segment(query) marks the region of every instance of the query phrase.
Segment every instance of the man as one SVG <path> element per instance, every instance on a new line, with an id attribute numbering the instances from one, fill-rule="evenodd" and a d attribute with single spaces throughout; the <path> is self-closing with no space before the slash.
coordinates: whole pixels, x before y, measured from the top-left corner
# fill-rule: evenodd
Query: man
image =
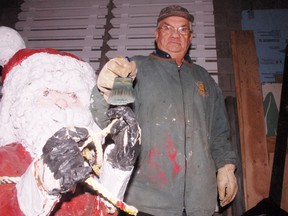
<path id="1" fill-rule="evenodd" d="M 87 184 L 82 183 L 87 179 L 92 179 L 100 183 L 101 193 L 106 190 L 110 193 L 109 198 L 119 200 L 121 204 L 127 184 L 133 169 L 133 162 L 119 165 L 110 152 L 106 154 L 103 161 L 101 148 L 102 142 L 107 134 L 111 135 L 118 149 L 108 144 L 109 150 L 115 155 L 123 153 L 121 147 L 125 145 L 127 151 L 133 144 L 133 149 L 139 148 L 139 134 L 140 130 L 131 110 L 120 108 L 110 109 L 108 113 L 110 119 L 114 119 L 113 124 L 103 131 L 94 123 L 89 108 L 91 90 L 96 83 L 96 77 L 93 68 L 86 62 L 69 53 L 62 52 L 52 49 L 25 49 L 21 36 L 13 29 L 1 25 L 0 30 L 0 62 L 3 67 L 2 79 L 3 87 L 2 91 L 3 95 L 0 104 L 0 209 L 1 215 L 27 216 L 55 214 L 59 216 L 71 214 L 76 215 L 117 215 L 115 206 L 101 198 Z M 84 161 L 84 154 L 82 150 L 86 144 L 89 145 L 88 158 Z M 75 192 L 76 185 L 81 181 L 82 185 Z M 132 156 L 124 153 L 125 157 L 133 158 Z"/>
<path id="2" fill-rule="evenodd" d="M 126 200 L 136 206 L 142 212 L 138 215 L 175 216 L 187 215 L 192 216 L 208 216 L 213 214 L 217 201 L 217 185 L 219 194 L 220 205 L 224 206 L 231 202 L 235 196 L 237 191 L 236 179 L 234 175 L 236 158 L 229 141 L 229 128 L 222 95 L 220 89 L 205 69 L 197 65 L 193 64 L 187 53 L 192 39 L 192 24 L 194 17 L 183 7 L 176 5 L 172 5 L 161 10 L 157 22 L 157 27 L 155 31 L 156 51 L 148 56 L 134 56 L 131 63 L 120 57 L 109 60 L 100 72 L 96 86 L 93 91 L 92 98 L 102 103 L 91 103 L 91 110 L 95 120 L 103 128 L 109 121 L 103 114 L 109 106 L 105 101 L 109 96 L 114 77 L 121 76 L 134 78 L 137 70 L 137 76 L 135 82 L 135 95 L 136 99 L 133 108 L 142 131 L 142 149 L 138 165 L 127 191 Z"/>

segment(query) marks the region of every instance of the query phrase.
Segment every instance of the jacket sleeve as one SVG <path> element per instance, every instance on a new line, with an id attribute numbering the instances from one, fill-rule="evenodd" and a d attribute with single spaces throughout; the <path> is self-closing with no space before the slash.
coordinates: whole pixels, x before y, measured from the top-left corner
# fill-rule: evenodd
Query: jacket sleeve
<path id="1" fill-rule="evenodd" d="M 210 130 L 211 132 L 210 141 L 210 145 L 211 153 L 215 163 L 216 169 L 217 170 L 222 167 L 226 164 L 232 164 L 236 165 L 236 155 L 232 148 L 230 140 L 230 129 L 223 96 L 219 86 L 215 83 L 216 88 L 214 92 L 215 93 L 211 112 L 212 113 L 210 117 L 211 121 L 211 126 Z"/>
<path id="2" fill-rule="evenodd" d="M 101 94 L 97 86 L 98 85 L 95 85 L 92 91 L 90 99 L 90 110 L 92 114 L 94 120 L 98 126 L 102 129 L 106 127 L 110 122 L 110 121 L 106 114 L 108 109 L 109 109 L 109 105 Z"/>

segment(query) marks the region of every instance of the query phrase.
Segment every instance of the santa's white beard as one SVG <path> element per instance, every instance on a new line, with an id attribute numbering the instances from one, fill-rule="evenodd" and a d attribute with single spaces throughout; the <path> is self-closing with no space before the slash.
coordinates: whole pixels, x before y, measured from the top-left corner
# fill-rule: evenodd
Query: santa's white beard
<path id="1" fill-rule="evenodd" d="M 6 145 L 13 142 L 21 142 L 31 154 L 33 157 L 42 155 L 42 149 L 48 139 L 58 130 L 63 127 L 75 126 L 92 128 L 95 131 L 100 131 L 99 127 L 94 123 L 89 107 L 90 94 L 92 89 L 96 83 L 96 77 L 93 69 L 89 64 L 67 56 L 49 54 L 44 52 L 40 52 L 30 56 L 17 65 L 13 67 L 6 77 L 3 88 L 3 95 L 0 105 L 0 146 Z M 57 106 L 55 100 L 49 100 L 50 97 L 45 97 L 45 90 L 51 90 L 57 97 L 63 95 L 63 100 L 67 96 L 75 93 L 76 97 L 75 101 L 70 97 L 67 103 Z"/>
<path id="2" fill-rule="evenodd" d="M 55 105 L 45 107 L 42 105 L 32 103 L 31 102 L 29 106 L 27 103 L 16 103 L 11 111 L 10 116 L 10 120 L 12 123 L 13 128 L 13 132 L 17 140 L 21 142 L 24 146 L 31 154 L 34 157 L 38 157 L 42 155 L 42 149 L 45 144 L 50 137 L 58 130 L 63 127 L 72 126 L 85 127 L 92 128 L 93 121 L 90 112 L 88 108 L 78 107 L 71 107 L 64 109 L 62 109 Z"/>

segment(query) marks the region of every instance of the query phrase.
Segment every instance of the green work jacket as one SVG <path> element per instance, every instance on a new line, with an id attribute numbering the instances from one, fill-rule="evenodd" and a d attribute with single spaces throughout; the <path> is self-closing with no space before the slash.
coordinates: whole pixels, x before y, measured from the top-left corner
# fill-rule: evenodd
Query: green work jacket
<path id="1" fill-rule="evenodd" d="M 229 127 L 223 97 L 220 89 L 208 72 L 204 68 L 185 60 L 180 68 L 174 60 L 152 54 L 148 56 L 134 56 L 133 59 L 136 63 L 138 72 L 134 87 L 136 99 L 133 108 L 142 131 L 142 150 L 137 164 L 134 169 L 134 174 L 130 181 L 125 197 L 127 203 L 135 206 L 141 211 L 157 216 L 181 216 L 185 207 L 188 216 L 211 216 L 215 209 L 217 201 L 217 190 L 216 173 L 217 169 L 228 163 L 236 164 L 236 159 L 229 140 Z M 109 106 L 95 87 L 92 93 L 92 99 L 91 110 L 95 121 L 103 127 L 109 123 L 105 113 Z"/>

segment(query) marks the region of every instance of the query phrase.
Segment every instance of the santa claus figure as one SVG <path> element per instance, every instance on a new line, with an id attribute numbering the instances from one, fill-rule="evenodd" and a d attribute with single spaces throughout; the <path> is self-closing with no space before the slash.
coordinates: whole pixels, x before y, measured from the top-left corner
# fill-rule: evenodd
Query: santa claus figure
<path id="1" fill-rule="evenodd" d="M 107 114 L 112 122 L 106 129 L 102 130 L 94 123 L 89 109 L 91 89 L 96 85 L 95 73 L 90 65 L 73 55 L 52 49 L 46 49 L 34 50 L 25 48 L 25 44 L 21 37 L 15 30 L 1 26 L 0 31 L 0 62 L 3 68 L 2 75 L 2 98 L 0 104 L 0 209 L 1 214 L 18 216 L 23 215 L 68 215 L 97 215 L 117 215 L 117 206 L 125 210 L 130 207 L 130 214 L 136 214 L 137 210 L 132 207 L 127 206 L 122 202 L 126 187 L 133 169 L 133 164 L 129 164 L 125 167 L 117 165 L 117 160 L 108 157 L 119 155 L 126 156 L 127 148 L 133 147 L 133 157 L 137 157 L 140 146 L 140 130 L 132 112 L 128 107 L 117 107 L 110 110 Z M 109 145 L 102 158 L 102 146 L 108 133 L 116 143 Z M 133 140 L 129 136 L 133 135 Z"/>

